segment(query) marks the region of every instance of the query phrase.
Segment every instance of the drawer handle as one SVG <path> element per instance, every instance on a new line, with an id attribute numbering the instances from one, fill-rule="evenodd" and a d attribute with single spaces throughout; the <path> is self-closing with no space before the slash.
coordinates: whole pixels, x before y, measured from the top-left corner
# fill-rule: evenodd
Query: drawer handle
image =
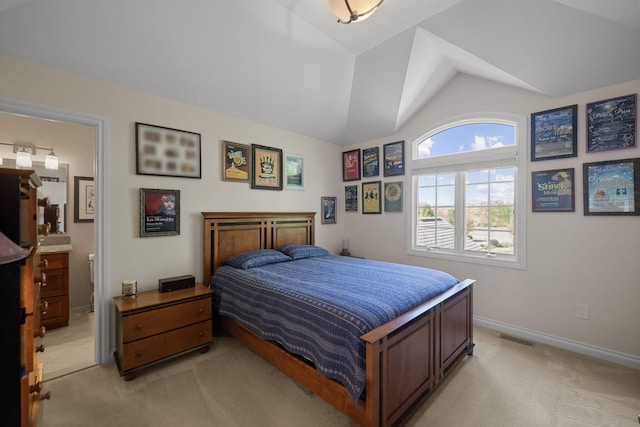
<path id="1" fill-rule="evenodd" d="M 202 314 L 204 311 L 204 309 L 202 308 L 198 308 L 197 312 L 198 314 Z"/>
<path id="2" fill-rule="evenodd" d="M 138 323 L 137 325 L 136 323 L 136 328 L 137 330 L 141 330 L 143 327 L 144 326 L 140 323 Z"/>
<path id="3" fill-rule="evenodd" d="M 36 348 L 36 352 L 44 352 L 45 350 L 45 346 L 41 344 L 37 347 Z"/>
<path id="4" fill-rule="evenodd" d="M 51 392 L 49 391 L 47 391 L 47 392 L 40 396 L 40 400 L 50 400 L 51 396 Z"/>
<path id="5" fill-rule="evenodd" d="M 34 337 L 44 337 L 44 336 L 46 332 L 46 328 L 45 326 L 41 326 L 35 333 Z"/>
<path id="6" fill-rule="evenodd" d="M 143 351 L 141 350 L 137 350 L 135 354 L 137 358 L 138 357 L 141 357 L 143 353 Z"/>
<path id="7" fill-rule="evenodd" d="M 42 315 L 46 315 L 47 313 L 49 303 L 46 300 L 41 303 L 41 313 Z"/>
<path id="8" fill-rule="evenodd" d="M 204 331 L 199 331 L 199 337 L 203 337 L 204 335 Z"/>
<path id="9" fill-rule="evenodd" d="M 45 258 L 41 260 L 40 265 L 41 268 L 48 268 L 48 260 Z"/>

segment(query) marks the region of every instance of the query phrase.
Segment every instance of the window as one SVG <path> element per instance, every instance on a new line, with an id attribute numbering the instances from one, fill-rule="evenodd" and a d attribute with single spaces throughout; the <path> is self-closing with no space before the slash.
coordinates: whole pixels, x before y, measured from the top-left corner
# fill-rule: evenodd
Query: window
<path id="1" fill-rule="evenodd" d="M 413 142 L 410 169 L 413 191 L 412 196 L 411 241 L 409 250 L 412 254 L 459 260 L 517 268 L 525 268 L 524 239 L 526 196 L 524 161 L 518 154 L 526 140 L 524 135 L 525 119 L 521 117 L 494 114 L 490 116 L 481 116 L 454 120 L 429 131 Z"/>

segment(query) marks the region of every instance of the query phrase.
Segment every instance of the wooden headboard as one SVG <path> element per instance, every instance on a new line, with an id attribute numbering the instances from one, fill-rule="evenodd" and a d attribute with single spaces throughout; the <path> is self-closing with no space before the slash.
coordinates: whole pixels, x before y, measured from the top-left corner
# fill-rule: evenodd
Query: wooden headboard
<path id="1" fill-rule="evenodd" d="M 315 212 L 272 213 L 258 212 L 202 212 L 204 220 L 203 235 L 203 246 L 204 264 L 203 284 L 208 285 L 215 269 L 222 264 L 230 256 L 242 252 L 259 249 L 273 249 L 289 244 L 314 244 L 315 224 Z"/>

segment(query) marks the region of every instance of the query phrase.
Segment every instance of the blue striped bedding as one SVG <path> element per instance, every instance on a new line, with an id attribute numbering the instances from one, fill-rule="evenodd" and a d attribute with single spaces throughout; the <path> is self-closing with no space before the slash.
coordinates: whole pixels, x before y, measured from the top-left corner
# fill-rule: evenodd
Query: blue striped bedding
<path id="1" fill-rule="evenodd" d="M 290 352 L 311 360 L 319 372 L 342 383 L 355 400 L 359 399 L 365 386 L 365 346 L 359 337 L 423 302 L 445 291 L 459 282 L 455 277 L 441 271 L 418 267 L 331 255 L 326 255 L 277 263 L 245 270 L 226 266 L 218 267 L 209 285 L 214 291 L 214 309 L 218 314 L 232 318 L 265 339 L 277 342 Z"/>

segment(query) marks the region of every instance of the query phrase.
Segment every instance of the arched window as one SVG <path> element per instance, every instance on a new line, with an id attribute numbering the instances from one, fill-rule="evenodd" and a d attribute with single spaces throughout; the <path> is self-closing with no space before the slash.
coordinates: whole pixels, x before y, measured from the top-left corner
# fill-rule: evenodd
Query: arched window
<path id="1" fill-rule="evenodd" d="M 420 255 L 484 263 L 517 268 L 525 268 L 524 239 L 526 192 L 524 173 L 524 156 L 519 156 L 526 139 L 524 133 L 526 120 L 522 117 L 500 114 L 483 115 L 455 119 L 429 130 L 413 141 L 410 171 L 412 182 L 412 209 L 410 253 Z"/>

